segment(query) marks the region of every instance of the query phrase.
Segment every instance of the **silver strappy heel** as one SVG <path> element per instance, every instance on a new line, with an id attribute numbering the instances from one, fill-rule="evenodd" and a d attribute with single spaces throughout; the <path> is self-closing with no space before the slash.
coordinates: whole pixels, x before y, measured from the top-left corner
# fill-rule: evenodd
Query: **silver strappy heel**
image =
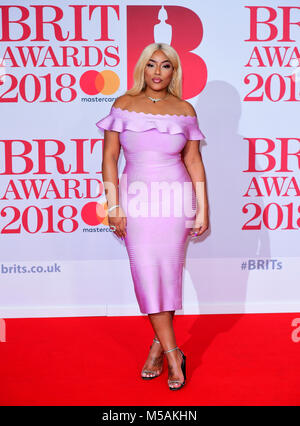
<path id="1" fill-rule="evenodd" d="M 157 373 L 156 373 L 152 370 L 142 370 L 141 374 L 142 379 L 149 380 L 153 379 L 157 377 L 162 374 L 162 369 Z M 143 376 L 142 374 L 144 373 L 149 373 L 154 375 L 152 376 Z M 154 336 L 153 342 L 160 343 L 160 341 L 156 338 Z M 150 345 L 150 350 L 152 346 L 153 345 Z"/>
<path id="2" fill-rule="evenodd" d="M 179 380 L 168 380 L 168 384 L 173 383 L 180 383 L 181 385 L 182 386 L 175 387 L 169 386 L 169 389 L 172 390 L 178 390 L 182 388 L 185 385 L 186 381 L 186 357 L 181 350 L 177 346 L 174 348 L 170 349 L 166 351 L 163 352 L 166 353 L 173 351 L 177 349 L 181 352 L 182 357 L 182 361 L 181 366 L 182 372 L 184 376 L 184 381 L 182 382 Z"/>

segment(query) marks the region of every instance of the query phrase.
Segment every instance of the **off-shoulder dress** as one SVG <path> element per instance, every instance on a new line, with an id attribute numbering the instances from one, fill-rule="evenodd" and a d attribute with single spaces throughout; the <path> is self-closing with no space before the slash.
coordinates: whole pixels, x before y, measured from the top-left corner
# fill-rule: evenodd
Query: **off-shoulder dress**
<path id="1" fill-rule="evenodd" d="M 201 140 L 205 137 L 199 128 L 197 116 L 154 114 L 126 110 L 112 106 L 109 114 L 96 123 L 97 128 L 119 132 L 119 138 L 126 162 L 119 183 L 119 202 L 127 216 L 127 234 L 124 240 L 128 254 L 135 294 L 141 313 L 154 313 L 182 309 L 182 282 L 185 248 L 189 232 L 194 223 L 196 204 L 195 190 L 181 156 L 181 152 L 188 140 Z"/>

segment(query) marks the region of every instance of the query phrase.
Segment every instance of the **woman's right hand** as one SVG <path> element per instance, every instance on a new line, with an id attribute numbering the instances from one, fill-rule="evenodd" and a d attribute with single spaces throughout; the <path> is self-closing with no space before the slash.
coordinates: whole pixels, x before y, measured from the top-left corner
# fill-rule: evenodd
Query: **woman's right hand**
<path id="1" fill-rule="evenodd" d="M 119 206 L 114 209 L 110 212 L 108 212 L 108 219 L 109 225 L 110 227 L 114 227 L 114 233 L 120 238 L 125 238 L 127 233 L 126 228 L 127 224 L 127 220 L 126 215 L 123 209 Z"/>

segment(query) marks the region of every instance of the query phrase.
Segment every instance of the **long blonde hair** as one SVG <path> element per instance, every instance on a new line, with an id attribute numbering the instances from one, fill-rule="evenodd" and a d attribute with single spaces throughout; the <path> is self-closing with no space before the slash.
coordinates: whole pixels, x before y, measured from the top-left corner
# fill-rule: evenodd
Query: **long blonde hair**
<path id="1" fill-rule="evenodd" d="M 126 91 L 125 94 L 133 95 L 137 95 L 141 92 L 145 90 L 146 86 L 144 79 L 144 70 L 146 65 L 148 61 L 156 50 L 160 50 L 163 51 L 173 65 L 173 75 L 171 80 L 168 86 L 168 92 L 177 97 L 181 99 L 182 95 L 182 69 L 180 59 L 178 54 L 175 49 L 171 46 L 165 43 L 152 43 L 144 48 L 135 66 L 133 75 L 134 81 L 132 88 Z"/>

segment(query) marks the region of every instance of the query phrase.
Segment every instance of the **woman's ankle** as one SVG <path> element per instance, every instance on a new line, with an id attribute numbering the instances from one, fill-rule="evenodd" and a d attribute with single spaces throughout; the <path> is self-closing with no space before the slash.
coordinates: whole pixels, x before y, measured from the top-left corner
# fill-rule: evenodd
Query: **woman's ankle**
<path id="1" fill-rule="evenodd" d="M 178 350 L 174 350 L 176 351 L 173 351 L 165 353 L 165 355 L 167 359 L 168 363 L 170 363 L 170 365 L 174 365 L 172 364 L 177 363 L 181 361 L 182 361 L 183 358 L 181 352 Z"/>

